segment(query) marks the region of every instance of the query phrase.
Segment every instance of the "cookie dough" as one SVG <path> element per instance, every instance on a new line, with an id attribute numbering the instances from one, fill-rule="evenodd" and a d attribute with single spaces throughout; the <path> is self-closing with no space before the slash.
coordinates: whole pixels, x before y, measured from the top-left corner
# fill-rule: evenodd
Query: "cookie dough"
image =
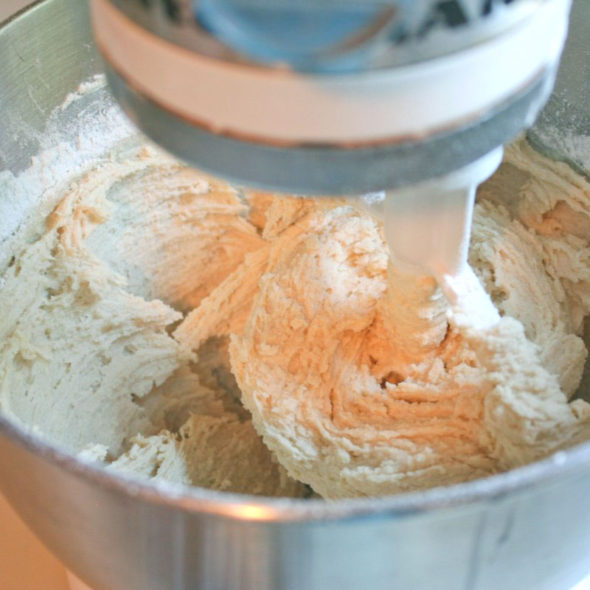
<path id="1" fill-rule="evenodd" d="M 151 148 L 125 146 L 73 183 L 50 216 L 13 244 L 14 255 L 2 274 L 0 333 L 0 409 L 21 425 L 86 460 L 102 462 L 108 470 L 234 492 L 303 497 L 312 490 L 327 498 L 388 494 L 469 480 L 519 466 L 590 437 L 590 405 L 579 399 L 567 401 L 578 390 L 587 354 L 582 338 L 590 307 L 590 185 L 566 166 L 550 162 L 520 142 L 511 147 L 499 172 L 479 190 L 469 261 L 502 318 L 484 327 L 448 304 L 432 278 L 406 275 L 390 263 L 380 222 L 345 201 L 300 199 L 242 191 L 189 169 Z"/>
<path id="2" fill-rule="evenodd" d="M 277 236 L 266 249 L 255 253 L 190 314 L 174 334 L 182 342 L 194 348 L 211 333 L 232 332 L 231 364 L 242 393 L 242 398 L 266 444 L 293 476 L 327 498 L 385 494 L 451 484 L 514 468 L 590 437 L 590 406 L 583 400 L 567 401 L 579 386 L 587 354 L 582 336 L 584 318 L 590 311 L 590 233 L 584 233 L 590 214 L 590 186 L 565 166 L 544 159 L 522 142 L 509 150 L 506 163 L 492 182 L 482 188 L 475 215 L 470 261 L 504 318 L 481 330 L 473 327 L 480 320 L 449 307 L 432 278 L 405 275 L 391 266 L 379 223 L 349 205 L 318 211 L 313 208 Z M 551 190 L 551 198 L 542 198 L 539 192 Z M 513 209 L 518 202 L 527 216 Z"/>
<path id="3" fill-rule="evenodd" d="M 0 406 L 2 411 L 28 429 L 86 460 L 104 462 L 108 469 L 123 470 L 145 478 L 161 477 L 173 482 L 207 486 L 226 491 L 285 496 L 306 496 L 309 488 L 291 479 L 262 443 L 238 398 L 227 362 L 227 342 L 209 342 L 204 348 L 203 360 L 169 335 L 182 318 L 182 311 L 194 307 L 243 260 L 246 253 L 264 244 L 254 225 L 247 220 L 248 208 L 234 189 L 197 174 L 151 149 L 136 148 L 116 153 L 73 183 L 50 216 L 14 248 L 15 254 L 3 274 L 0 308 L 6 311 L 0 319 Z"/>

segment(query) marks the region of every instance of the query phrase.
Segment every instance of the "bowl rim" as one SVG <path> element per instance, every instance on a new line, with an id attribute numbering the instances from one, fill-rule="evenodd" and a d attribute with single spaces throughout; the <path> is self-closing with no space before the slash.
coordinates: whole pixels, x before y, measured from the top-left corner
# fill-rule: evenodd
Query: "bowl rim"
<path id="1" fill-rule="evenodd" d="M 590 440 L 565 450 L 559 451 L 541 460 L 504 472 L 462 483 L 380 497 L 364 497 L 334 500 L 258 496 L 220 491 L 161 480 L 142 479 L 131 474 L 111 472 L 98 462 L 84 460 L 42 439 L 0 412 L 0 435 L 27 452 L 76 477 L 84 479 L 104 489 L 139 499 L 151 504 L 166 505 L 185 512 L 214 515 L 240 521 L 305 522 L 337 521 L 373 518 L 398 518 L 424 512 L 440 511 L 460 506 L 497 502 L 507 496 L 542 486 L 548 486 L 566 477 L 580 476 L 583 472 L 590 473 Z"/>
<path id="2" fill-rule="evenodd" d="M 558 452 L 543 459 L 509 471 L 470 481 L 447 486 L 380 497 L 366 497 L 336 500 L 265 497 L 219 491 L 163 481 L 143 480 L 130 474 L 111 472 L 97 462 L 85 461 L 34 434 L 4 414 L 0 408 L 0 436 L 55 467 L 113 492 L 138 498 L 149 503 L 164 505 L 193 513 L 205 513 L 238 520 L 280 522 L 314 522 L 389 517 L 401 517 L 428 511 L 440 510 L 484 502 L 494 502 L 506 496 L 542 485 L 550 485 L 562 477 L 579 475 L 580 468 L 590 467 L 590 440 Z M 0 23 L 0 30 L 25 14 L 50 0 L 35 0 Z"/>

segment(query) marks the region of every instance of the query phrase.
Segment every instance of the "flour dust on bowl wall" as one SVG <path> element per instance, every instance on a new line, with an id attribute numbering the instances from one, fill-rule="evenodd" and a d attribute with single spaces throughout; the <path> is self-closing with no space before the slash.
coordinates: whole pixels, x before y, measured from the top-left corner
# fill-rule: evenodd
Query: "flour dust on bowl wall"
<path id="1" fill-rule="evenodd" d="M 524 137 L 511 144 L 497 173 L 479 189 L 468 261 L 502 318 L 490 328 L 480 330 L 448 304 L 431 278 L 408 275 L 390 261 L 380 222 L 348 201 L 287 197 L 233 186 L 181 164 L 137 134 L 108 94 L 90 39 L 84 8 L 76 2 L 49 0 L 2 29 L 0 49 L 8 57 L 3 76 L 22 79 L 0 95 L 9 123 L 0 149 L 4 170 L 0 177 L 0 342 L 0 487 L 47 546 L 93 588 L 275 588 L 343 586 L 442 588 L 567 588 L 586 575 L 590 519 L 583 508 L 590 479 L 590 415 L 587 353 L 590 306 L 590 183 L 581 170 L 541 155 Z M 45 52 L 58 33 L 68 40 L 61 51 Z M 48 38 L 23 36 L 31 28 L 50 31 Z"/>

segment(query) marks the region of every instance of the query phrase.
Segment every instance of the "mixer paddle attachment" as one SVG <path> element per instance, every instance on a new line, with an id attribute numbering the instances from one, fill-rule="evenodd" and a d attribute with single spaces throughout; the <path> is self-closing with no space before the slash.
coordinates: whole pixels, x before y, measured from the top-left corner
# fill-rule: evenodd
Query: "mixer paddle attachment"
<path id="1" fill-rule="evenodd" d="M 385 234 L 390 250 L 393 263 L 406 273 L 413 274 L 417 277 L 430 276 L 434 277 L 448 301 L 454 308 L 458 308 L 469 323 L 484 328 L 494 324 L 499 318 L 498 313 L 467 262 L 476 187 L 497 169 L 502 157 L 502 148 L 498 148 L 469 165 L 444 176 L 399 189 L 387 191 L 381 205 Z"/>

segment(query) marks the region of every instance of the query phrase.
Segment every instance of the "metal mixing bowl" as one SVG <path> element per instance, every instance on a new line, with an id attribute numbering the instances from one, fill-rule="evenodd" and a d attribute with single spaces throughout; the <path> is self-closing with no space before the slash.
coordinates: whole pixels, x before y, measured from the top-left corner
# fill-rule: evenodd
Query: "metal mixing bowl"
<path id="1" fill-rule="evenodd" d="M 590 572 L 590 511 L 587 504 L 590 487 L 590 442 L 512 472 L 460 485 L 385 498 L 329 502 L 317 500 L 272 500 L 169 485 L 152 486 L 87 465 L 45 443 L 0 416 L 0 488 L 30 528 L 78 576 L 96 590 L 224 589 L 228 588 L 275 589 L 475 589 L 479 590 L 568 589 Z M 29 167 L 31 159 L 51 138 L 46 136 L 51 112 L 83 81 L 102 69 L 91 40 L 86 4 L 78 0 L 44 0 L 7 23 L 0 30 L 0 107 L 4 118 L 0 142 L 0 168 L 15 175 Z M 10 210 L 24 219 L 27 208 L 12 201 L 18 197 L 0 186 L 0 212 Z M 70 128 L 83 124 L 84 117 L 67 109 L 57 114 Z M 100 89 L 86 97 L 87 105 L 99 108 L 106 91 Z"/>

